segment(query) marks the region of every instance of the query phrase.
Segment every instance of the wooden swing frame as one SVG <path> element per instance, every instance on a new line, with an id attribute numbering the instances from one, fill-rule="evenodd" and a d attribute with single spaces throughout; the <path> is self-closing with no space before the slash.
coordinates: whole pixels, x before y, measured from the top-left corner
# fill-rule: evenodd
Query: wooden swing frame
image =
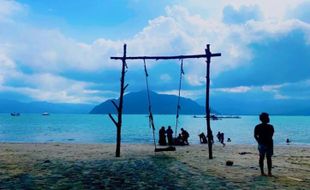
<path id="1" fill-rule="evenodd" d="M 210 105 L 209 101 L 210 93 L 209 94 L 210 88 L 210 68 L 211 58 L 221 56 L 221 53 L 211 53 L 209 44 L 206 45 L 205 54 L 190 55 L 168 56 L 136 56 L 128 57 L 126 54 L 127 46 L 128 45 L 124 44 L 123 49 L 123 57 L 111 57 L 112 60 L 122 60 L 122 65 L 120 85 L 120 93 L 119 102 L 118 106 L 113 100 L 112 103 L 116 107 L 118 119 L 116 120 L 110 113 L 109 116 L 110 118 L 115 125 L 117 129 L 116 148 L 116 157 L 120 157 L 121 133 L 122 121 L 123 103 L 123 99 L 124 93 L 129 84 L 125 84 L 125 74 L 128 68 L 127 65 L 126 60 L 158 60 L 185 59 L 202 58 L 206 58 L 206 106 L 205 104 L 206 119 L 207 133 L 208 141 L 209 159 L 213 159 L 212 148 L 212 144 L 211 140 L 213 135 L 210 124 Z M 165 151 L 164 149 L 157 151 Z M 156 153 L 156 147 L 155 150 Z"/>

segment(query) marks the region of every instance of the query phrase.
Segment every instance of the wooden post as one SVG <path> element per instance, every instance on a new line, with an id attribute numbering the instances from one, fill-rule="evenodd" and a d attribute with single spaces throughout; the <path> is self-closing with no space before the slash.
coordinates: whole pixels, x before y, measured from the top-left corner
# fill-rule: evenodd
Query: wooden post
<path id="1" fill-rule="evenodd" d="M 212 148 L 212 132 L 210 124 L 210 105 L 209 100 L 210 82 L 210 69 L 211 55 L 212 55 L 210 51 L 210 46 L 208 43 L 207 46 L 205 50 L 207 60 L 206 61 L 206 107 L 205 105 L 206 113 L 206 119 L 207 129 L 208 145 L 209 155 L 209 159 L 213 159 Z"/>
<path id="2" fill-rule="evenodd" d="M 122 117 L 123 105 L 123 98 L 126 87 L 127 89 L 128 83 L 125 87 L 124 85 L 125 81 L 125 75 L 127 67 L 126 60 L 126 44 L 124 44 L 123 54 L 122 61 L 122 66 L 120 84 L 120 90 L 119 105 L 116 105 L 116 103 L 112 101 L 113 105 L 116 107 L 118 114 L 118 119 L 117 123 L 116 121 L 110 113 L 109 116 L 115 125 L 117 129 L 116 142 L 116 157 L 120 157 L 121 138 Z"/>

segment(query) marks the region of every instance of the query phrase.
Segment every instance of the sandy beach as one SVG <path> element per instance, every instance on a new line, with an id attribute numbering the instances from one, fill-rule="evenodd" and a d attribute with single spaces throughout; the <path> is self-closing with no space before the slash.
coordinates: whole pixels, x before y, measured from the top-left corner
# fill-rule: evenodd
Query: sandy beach
<path id="1" fill-rule="evenodd" d="M 1 143 L 0 148 L 0 189 L 310 189 L 310 147 L 282 146 L 276 146 L 273 161 L 273 177 L 260 176 L 258 165 L 258 154 L 255 146 L 249 145 L 228 145 L 224 147 L 218 145 L 214 145 L 214 159 L 209 160 L 207 145 L 194 145 L 178 147 L 176 152 L 164 152 L 154 153 L 154 147 L 150 145 L 135 144 L 123 144 L 120 158 L 114 158 L 115 144 L 109 144 L 35 144 Z M 233 166 L 225 166 L 228 160 L 233 161 Z"/>

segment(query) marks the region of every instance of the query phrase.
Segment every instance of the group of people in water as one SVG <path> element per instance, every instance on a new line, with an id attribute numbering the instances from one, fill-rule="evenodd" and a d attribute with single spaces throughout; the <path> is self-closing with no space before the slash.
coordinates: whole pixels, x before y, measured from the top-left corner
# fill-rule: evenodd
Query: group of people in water
<path id="1" fill-rule="evenodd" d="M 166 130 L 164 126 L 163 125 L 159 131 L 159 145 L 164 145 L 162 146 L 169 145 L 169 146 L 176 145 L 189 145 L 188 138 L 189 138 L 189 134 L 185 129 L 181 128 L 181 133 L 179 133 L 178 137 L 174 138 L 173 137 L 173 131 L 169 125 L 167 129 Z M 167 136 L 167 141 L 166 139 Z"/>

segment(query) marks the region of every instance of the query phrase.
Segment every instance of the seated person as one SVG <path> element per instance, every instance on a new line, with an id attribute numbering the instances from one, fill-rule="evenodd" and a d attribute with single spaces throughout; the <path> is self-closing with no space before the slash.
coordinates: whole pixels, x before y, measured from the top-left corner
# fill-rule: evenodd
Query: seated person
<path id="1" fill-rule="evenodd" d="M 174 145 L 184 145 L 183 139 L 180 133 L 177 138 L 174 139 Z"/>
<path id="2" fill-rule="evenodd" d="M 200 139 L 200 143 L 202 144 L 206 144 L 207 143 L 207 139 L 204 133 L 202 131 L 202 133 L 198 135 Z"/>
<path id="3" fill-rule="evenodd" d="M 188 141 L 189 135 L 189 133 L 185 130 L 182 128 L 181 129 L 181 133 L 182 139 L 185 145 L 189 145 Z"/>

